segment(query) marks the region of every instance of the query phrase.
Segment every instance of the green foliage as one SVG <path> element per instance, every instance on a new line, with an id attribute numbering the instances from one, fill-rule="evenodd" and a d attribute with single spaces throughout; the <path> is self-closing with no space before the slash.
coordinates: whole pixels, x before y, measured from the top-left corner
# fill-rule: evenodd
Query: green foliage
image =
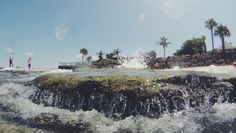
<path id="1" fill-rule="evenodd" d="M 80 50 L 81 55 L 82 54 L 85 55 L 89 54 L 88 53 L 87 49 L 83 48 Z"/>
<path id="2" fill-rule="evenodd" d="M 201 36 L 202 40 L 204 44 L 203 43 L 204 53 L 207 53 L 206 42 L 205 44 L 206 37 L 205 36 Z"/>
<path id="3" fill-rule="evenodd" d="M 177 50 L 177 52 L 173 54 L 176 55 L 193 55 L 199 53 L 200 53 L 200 54 L 204 52 L 204 48 L 205 42 L 204 38 L 193 38 L 192 40 L 188 40 L 184 42 L 182 47 L 181 48 L 181 49 Z"/>
<path id="4" fill-rule="evenodd" d="M 115 54 L 113 53 L 109 53 L 111 54 L 106 54 L 106 58 L 109 59 L 114 60 L 118 60 L 115 58 Z"/>
<path id="5" fill-rule="evenodd" d="M 117 48 L 115 49 L 114 49 L 112 53 L 106 54 L 106 58 L 109 59 L 116 61 L 118 61 L 119 54 L 121 51 Z"/>
<path id="6" fill-rule="evenodd" d="M 144 61 L 148 67 L 149 66 L 152 70 L 154 68 L 156 61 L 156 52 L 152 50 L 152 51 L 146 53 L 145 56 L 145 60 Z"/>
<path id="7" fill-rule="evenodd" d="M 215 22 L 214 18 L 210 18 L 212 19 L 208 19 L 205 23 L 205 27 L 211 30 L 218 25 L 216 21 Z"/>
<path id="8" fill-rule="evenodd" d="M 96 69 L 101 68 L 112 68 L 118 65 L 122 65 L 118 62 L 110 59 L 102 59 L 92 62 L 91 66 L 89 67 L 94 68 L 98 68 Z"/>

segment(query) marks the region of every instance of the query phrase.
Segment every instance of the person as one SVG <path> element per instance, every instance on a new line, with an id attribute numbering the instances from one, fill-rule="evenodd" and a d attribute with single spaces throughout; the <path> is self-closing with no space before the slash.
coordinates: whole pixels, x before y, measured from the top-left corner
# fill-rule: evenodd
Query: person
<path id="1" fill-rule="evenodd" d="M 14 67 L 13 62 L 13 53 L 10 53 L 9 62 L 9 67 Z"/>
<path id="2" fill-rule="evenodd" d="M 27 61 L 28 63 L 28 69 L 31 69 L 32 60 L 31 57 L 27 59 L 29 60 Z"/>

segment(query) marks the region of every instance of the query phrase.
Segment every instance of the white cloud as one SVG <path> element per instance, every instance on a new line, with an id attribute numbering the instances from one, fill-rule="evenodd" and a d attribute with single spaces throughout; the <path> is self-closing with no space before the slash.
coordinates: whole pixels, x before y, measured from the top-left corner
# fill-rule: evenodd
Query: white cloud
<path id="1" fill-rule="evenodd" d="M 32 52 L 27 52 L 26 55 L 26 57 L 31 57 L 36 54 Z"/>
<path id="2" fill-rule="evenodd" d="M 62 25 L 58 25 L 55 29 L 55 38 L 56 36 L 57 40 L 62 41 L 65 39 L 68 34 L 70 30 L 70 27 L 69 26 L 65 24 L 60 24 Z"/>
<path id="3" fill-rule="evenodd" d="M 167 16 L 171 17 L 172 18 L 181 18 L 183 15 L 183 7 L 181 5 L 182 2 L 178 0 L 179 1 L 175 0 L 165 0 L 163 4 L 163 9 Z"/>
<path id="4" fill-rule="evenodd" d="M 142 13 L 142 14 L 139 15 L 138 20 L 138 21 L 142 23 L 143 22 L 146 20 L 146 15 Z"/>

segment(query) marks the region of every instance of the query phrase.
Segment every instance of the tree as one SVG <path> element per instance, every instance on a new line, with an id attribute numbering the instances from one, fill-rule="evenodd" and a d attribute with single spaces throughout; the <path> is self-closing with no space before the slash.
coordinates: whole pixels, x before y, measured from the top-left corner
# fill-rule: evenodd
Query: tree
<path id="1" fill-rule="evenodd" d="M 103 58 L 104 53 L 101 51 L 100 51 L 96 54 L 98 55 L 98 59 L 100 60 L 104 59 Z"/>
<path id="2" fill-rule="evenodd" d="M 225 26 L 221 25 L 217 27 L 215 31 L 215 36 L 219 36 L 220 40 L 221 38 L 222 44 L 222 52 L 225 53 L 225 44 L 224 37 L 229 37 L 230 36 L 230 32 L 228 28 Z"/>
<path id="3" fill-rule="evenodd" d="M 116 57 L 116 60 L 118 60 L 119 52 L 120 54 L 121 50 L 117 48 L 113 50 L 114 55 L 116 55 L 115 59 Z"/>
<path id="4" fill-rule="evenodd" d="M 87 49 L 83 48 L 80 50 L 80 52 L 82 55 L 82 63 L 84 63 L 84 56 L 88 54 L 88 53 Z"/>
<path id="5" fill-rule="evenodd" d="M 212 50 L 214 50 L 214 32 L 213 34 L 214 30 L 213 29 L 218 25 L 217 22 L 214 21 L 214 18 L 210 18 L 212 19 L 208 19 L 205 23 L 205 27 L 209 29 L 211 31 L 212 45 Z"/>
<path id="6" fill-rule="evenodd" d="M 116 60 L 115 56 L 114 58 L 115 54 L 113 53 L 108 53 L 110 54 L 106 54 L 106 57 L 107 59 Z"/>
<path id="7" fill-rule="evenodd" d="M 163 47 L 164 53 L 164 59 L 166 54 L 166 49 L 169 43 L 170 44 L 172 43 L 168 42 L 167 43 L 167 38 L 164 36 L 160 38 L 160 42 L 156 41 L 155 45 L 156 44 L 157 45 L 161 45 Z"/>
<path id="8" fill-rule="evenodd" d="M 156 52 L 152 50 L 152 51 L 145 53 L 145 60 L 144 61 L 149 67 L 153 69 L 155 67 L 156 59 Z"/>
<path id="9" fill-rule="evenodd" d="M 93 57 L 89 56 L 87 58 L 87 62 L 90 63 L 90 62 L 92 58 Z"/>
<path id="10" fill-rule="evenodd" d="M 194 37 L 190 40 L 188 40 L 184 42 L 182 47 L 181 48 L 181 49 L 177 50 L 177 52 L 173 54 L 176 55 L 193 55 L 199 53 L 201 53 L 199 54 L 203 53 L 204 49 L 204 43 L 202 38 L 196 38 Z"/>

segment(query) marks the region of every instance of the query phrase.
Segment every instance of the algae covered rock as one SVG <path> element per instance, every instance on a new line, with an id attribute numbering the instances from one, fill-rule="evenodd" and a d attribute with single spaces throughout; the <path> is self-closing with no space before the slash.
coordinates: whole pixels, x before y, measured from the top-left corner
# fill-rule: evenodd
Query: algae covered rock
<path id="1" fill-rule="evenodd" d="M 70 76 L 72 75 L 55 74 L 45 74 L 43 75 L 42 75 L 38 77 L 34 80 L 35 85 L 39 88 L 42 89 L 44 89 L 52 91 L 68 91 L 72 90 L 76 88 L 78 84 L 78 80 L 75 79 L 77 78 Z"/>
<path id="2" fill-rule="evenodd" d="M 101 89 L 104 91 L 116 92 L 123 91 L 129 91 L 127 90 L 133 91 L 137 93 L 151 93 L 155 91 L 157 92 L 159 91 L 159 87 L 152 84 L 154 83 L 142 77 L 134 76 L 119 75 L 107 76 L 82 77 L 80 77 L 76 74 L 45 74 L 38 77 L 33 81 L 34 83 L 39 89 L 52 91 L 55 92 L 67 92 L 88 89 L 88 90 L 92 88 L 95 89 Z"/>
<path id="3" fill-rule="evenodd" d="M 117 61 L 116 61 L 109 59 L 100 59 L 102 60 L 98 60 L 93 62 L 92 61 L 91 68 L 110 68 L 111 67 L 112 68 L 118 65 L 122 65 Z"/>
<path id="4" fill-rule="evenodd" d="M 88 111 L 94 109 L 102 113 L 107 117 L 118 119 L 123 119 L 129 116 L 141 115 L 152 118 L 158 118 L 164 112 L 172 112 L 182 110 L 188 107 L 194 108 L 200 106 L 206 102 L 213 105 L 220 100 L 221 102 L 230 101 L 231 97 L 235 97 L 234 84 L 228 81 L 223 81 L 216 78 L 204 75 L 189 74 L 184 76 L 179 76 L 163 78 L 159 79 L 159 78 L 148 79 L 143 77 L 121 75 L 86 77 L 81 77 L 76 74 L 53 74 L 43 75 L 36 78 L 33 83 L 38 89 L 28 98 L 35 103 L 42 104 L 46 106 L 52 106 L 70 110 L 73 111 L 79 110 Z"/>

